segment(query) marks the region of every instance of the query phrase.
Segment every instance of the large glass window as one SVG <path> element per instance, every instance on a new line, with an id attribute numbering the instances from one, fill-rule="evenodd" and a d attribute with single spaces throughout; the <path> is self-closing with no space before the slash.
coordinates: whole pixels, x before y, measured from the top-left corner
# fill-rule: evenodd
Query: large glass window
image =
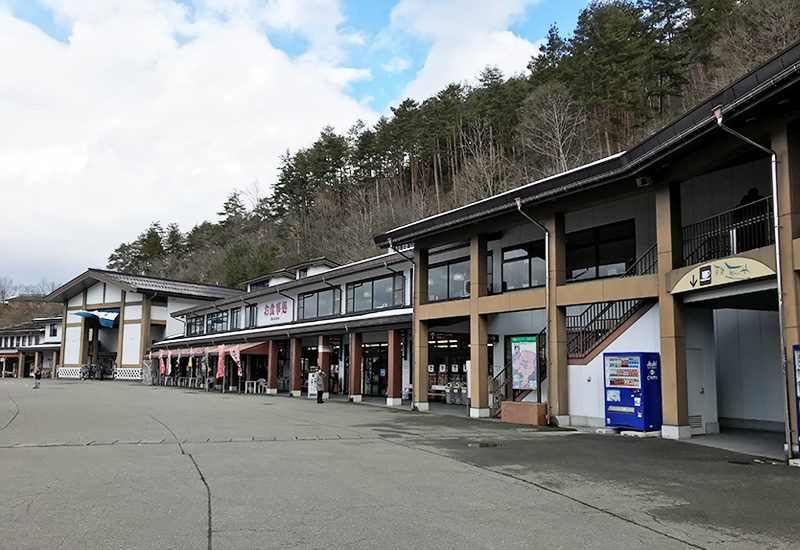
<path id="1" fill-rule="evenodd" d="M 433 266 L 428 268 L 428 299 L 430 302 L 462 298 L 469 296 L 470 291 L 469 286 L 470 275 L 469 268 L 469 259 L 457 259 L 446 263 Z"/>
<path id="2" fill-rule="evenodd" d="M 635 224 L 633 219 L 625 221 L 571 233 L 566 236 L 566 259 L 568 280 L 576 281 L 621 276 L 635 261 L 636 252 L 635 241 Z"/>
<path id="3" fill-rule="evenodd" d="M 544 241 L 530 242 L 510 248 L 504 250 L 502 260 L 503 292 L 504 291 L 543 286 L 545 282 L 545 278 Z"/>
<path id="4" fill-rule="evenodd" d="M 327 289 L 319 291 L 305 294 L 298 296 L 298 319 L 310 319 L 333 316 L 340 312 L 340 291 L 337 289 Z"/>
<path id="5" fill-rule="evenodd" d="M 207 315 L 206 332 L 209 334 L 226 331 L 228 330 L 228 312 L 226 311 L 212 313 Z"/>
<path id="6" fill-rule="evenodd" d="M 241 308 L 235 308 L 230 310 L 230 326 L 231 330 L 241 329 Z"/>
<path id="7" fill-rule="evenodd" d="M 374 310 L 403 305 L 403 277 L 398 274 L 371 280 L 349 283 L 346 288 L 347 298 L 346 306 L 347 312 Z"/>
<path id="8" fill-rule="evenodd" d="M 258 305 L 248 305 L 245 309 L 245 328 L 249 328 L 257 326 L 258 314 Z"/>
<path id="9" fill-rule="evenodd" d="M 57 335 L 57 324 L 53 323 L 54 324 L 50 324 L 50 337 L 56 337 Z"/>
<path id="10" fill-rule="evenodd" d="M 203 334 L 204 330 L 205 320 L 203 315 L 192 317 L 187 320 L 187 336 L 194 336 Z"/>

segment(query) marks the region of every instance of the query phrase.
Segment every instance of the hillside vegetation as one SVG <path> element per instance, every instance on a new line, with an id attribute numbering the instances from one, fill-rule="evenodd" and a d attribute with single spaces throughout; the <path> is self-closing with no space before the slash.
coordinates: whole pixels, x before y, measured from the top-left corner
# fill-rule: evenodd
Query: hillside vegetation
<path id="1" fill-rule="evenodd" d="M 589 3 L 571 32 L 563 35 L 555 26 L 550 29 L 542 53 L 510 78 L 490 66 L 482 71 L 474 85 L 453 83 L 421 103 L 407 98 L 371 127 L 357 120 L 345 135 L 324 127 L 317 140 L 306 148 L 284 155 L 271 195 L 263 198 L 254 187 L 231 192 L 216 221 L 205 221 L 184 234 L 177 226 L 154 223 L 132 242 L 122 244 L 109 256 L 109 269 L 230 285 L 286 265 L 322 255 L 343 263 L 378 253 L 371 238 L 384 230 L 464 204 L 626 149 L 718 89 L 800 38 L 800 0 L 614 0 Z"/>

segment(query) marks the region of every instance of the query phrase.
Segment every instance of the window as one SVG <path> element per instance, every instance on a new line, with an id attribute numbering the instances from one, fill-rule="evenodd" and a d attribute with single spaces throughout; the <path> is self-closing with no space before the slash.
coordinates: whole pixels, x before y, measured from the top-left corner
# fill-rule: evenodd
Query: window
<path id="1" fill-rule="evenodd" d="M 331 316 L 340 313 L 340 291 L 337 289 L 327 289 L 298 296 L 298 319 L 310 319 Z"/>
<path id="2" fill-rule="evenodd" d="M 204 330 L 205 321 L 204 316 L 198 316 L 192 317 L 187 320 L 187 336 L 195 336 L 203 334 Z"/>
<path id="3" fill-rule="evenodd" d="M 19 336 L 18 335 L 15 339 L 15 347 L 20 347 L 21 341 L 21 337 Z"/>
<path id="4" fill-rule="evenodd" d="M 230 310 L 230 326 L 231 330 L 241 329 L 241 308 L 235 308 Z"/>
<path id="5" fill-rule="evenodd" d="M 249 328 L 257 326 L 258 316 L 258 309 L 257 305 L 248 305 L 245 309 L 245 328 Z"/>
<path id="6" fill-rule="evenodd" d="M 440 264 L 429 268 L 428 273 L 428 298 L 430 302 L 452 299 L 463 298 L 469 296 L 469 281 L 470 277 L 469 268 L 469 259 L 457 259 L 444 264 Z"/>
<path id="7" fill-rule="evenodd" d="M 303 269 L 298 269 L 297 274 L 297 279 L 302 279 L 307 277 L 308 275 L 308 269 L 306 268 L 301 268 Z"/>
<path id="8" fill-rule="evenodd" d="M 210 334 L 218 332 L 223 332 L 228 330 L 228 312 L 226 311 L 212 313 L 207 315 L 206 332 Z"/>
<path id="9" fill-rule="evenodd" d="M 566 235 L 566 259 L 568 280 L 573 281 L 621 276 L 635 261 L 636 252 L 635 243 L 635 224 L 633 219 L 576 232 Z"/>
<path id="10" fill-rule="evenodd" d="M 375 310 L 403 305 L 404 281 L 402 275 L 397 274 L 376 279 L 346 284 L 346 308 L 347 312 Z"/>
<path id="11" fill-rule="evenodd" d="M 28 345 L 28 338 L 27 336 L 23 336 L 22 339 L 22 345 L 23 347 Z"/>
<path id="12" fill-rule="evenodd" d="M 543 240 L 530 243 L 527 243 L 503 250 L 502 257 L 502 290 L 506 291 L 543 286 L 545 282 L 545 262 L 544 257 L 545 253 Z"/>
<path id="13" fill-rule="evenodd" d="M 487 253 L 487 294 L 493 294 L 493 254 L 490 250 Z"/>
<path id="14" fill-rule="evenodd" d="M 56 323 L 52 323 L 51 325 L 50 323 L 50 331 L 49 335 L 51 338 L 57 336 L 57 325 Z"/>

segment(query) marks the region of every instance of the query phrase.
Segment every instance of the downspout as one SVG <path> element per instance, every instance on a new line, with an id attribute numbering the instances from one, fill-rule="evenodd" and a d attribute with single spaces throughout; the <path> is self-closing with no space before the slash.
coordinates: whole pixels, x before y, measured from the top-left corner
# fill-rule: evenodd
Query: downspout
<path id="1" fill-rule="evenodd" d="M 546 332 L 548 340 L 551 337 L 550 314 L 551 274 L 550 269 L 550 232 L 546 227 L 526 214 L 522 209 L 522 202 L 520 197 L 514 199 L 519 213 L 533 224 L 544 232 L 545 238 L 545 270 L 546 268 L 545 281 L 546 304 L 545 308 L 546 320 Z M 545 357 L 545 363 L 547 367 L 548 376 L 551 376 L 549 357 L 552 351 L 548 347 L 548 351 Z M 541 380 L 537 384 L 537 396 L 541 402 Z"/>
<path id="2" fill-rule="evenodd" d="M 773 211 L 777 289 L 782 377 L 784 388 L 785 457 L 787 463 L 793 457 L 790 418 L 790 405 L 791 399 L 788 381 L 785 329 L 785 318 L 782 277 L 782 264 L 780 248 L 780 225 L 778 195 L 777 168 L 777 154 L 771 149 L 763 146 L 747 137 L 724 125 L 723 120 L 722 105 L 714 107 L 713 111 L 718 127 L 742 141 L 760 150 L 770 156 Z"/>

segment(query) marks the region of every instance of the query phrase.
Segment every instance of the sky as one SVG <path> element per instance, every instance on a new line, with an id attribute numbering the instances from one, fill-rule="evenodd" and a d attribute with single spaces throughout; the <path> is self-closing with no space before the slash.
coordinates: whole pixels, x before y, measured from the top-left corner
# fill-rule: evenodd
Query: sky
<path id="1" fill-rule="evenodd" d="M 359 119 L 370 125 L 405 98 L 424 100 L 451 82 L 472 82 L 484 66 L 497 66 L 508 76 L 523 72 L 554 22 L 563 33 L 573 30 L 584 0 L 0 0 L 0 225 L 0 274 L 24 285 L 42 281 L 66 282 L 90 267 L 104 267 L 111 252 L 121 243 L 133 240 L 152 222 L 177 223 L 184 232 L 205 220 L 214 220 L 231 190 L 258 187 L 267 195 L 276 178 L 281 154 L 310 145 L 326 124 L 344 132 Z"/>

